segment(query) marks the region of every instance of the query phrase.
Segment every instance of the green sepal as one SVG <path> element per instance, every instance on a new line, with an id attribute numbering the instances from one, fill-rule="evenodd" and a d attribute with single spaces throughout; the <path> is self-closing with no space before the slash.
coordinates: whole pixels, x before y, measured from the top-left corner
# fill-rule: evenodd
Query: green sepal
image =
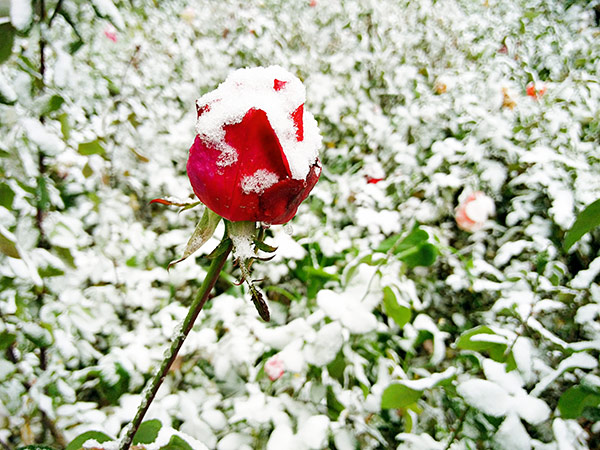
<path id="1" fill-rule="evenodd" d="M 231 248 L 232 244 L 232 239 L 227 237 L 222 240 L 219 244 L 207 257 L 209 259 L 214 259 L 220 256 Z"/>
<path id="2" fill-rule="evenodd" d="M 254 240 L 254 245 L 260 250 L 268 253 L 272 253 L 276 251 L 278 247 L 271 246 L 262 241 L 258 240 Z"/>
<path id="3" fill-rule="evenodd" d="M 203 215 L 186 246 L 183 257 L 178 260 L 170 262 L 166 270 L 168 270 L 174 265 L 186 259 L 201 247 L 212 237 L 221 218 L 222 217 L 213 212 L 209 208 L 205 208 Z"/>

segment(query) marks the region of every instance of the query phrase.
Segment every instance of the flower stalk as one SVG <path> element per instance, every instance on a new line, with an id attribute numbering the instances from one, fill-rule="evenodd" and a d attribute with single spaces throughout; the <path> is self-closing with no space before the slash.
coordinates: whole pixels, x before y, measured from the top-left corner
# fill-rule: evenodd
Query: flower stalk
<path id="1" fill-rule="evenodd" d="M 232 249 L 231 241 L 230 240 L 224 252 L 218 253 L 212 261 L 205 278 L 191 305 L 188 313 L 182 323 L 177 329 L 174 335 L 170 346 L 166 353 L 161 365 L 154 376 L 146 386 L 142 393 L 142 400 L 133 420 L 128 426 L 125 435 L 120 444 L 119 450 L 129 450 L 134 437 L 142 422 L 145 415 L 156 395 L 169 370 L 184 342 L 192 328 L 196 319 L 209 297 L 211 291 L 219 277 L 226 261 Z"/>

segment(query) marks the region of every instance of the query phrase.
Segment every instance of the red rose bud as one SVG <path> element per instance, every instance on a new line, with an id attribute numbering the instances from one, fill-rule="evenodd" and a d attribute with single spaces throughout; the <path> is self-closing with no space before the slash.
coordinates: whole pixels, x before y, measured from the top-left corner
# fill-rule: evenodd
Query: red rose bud
<path id="1" fill-rule="evenodd" d="M 234 72 L 215 90 L 197 100 L 198 119 L 196 127 L 197 135 L 189 153 L 187 172 L 195 194 L 210 210 L 231 221 L 259 221 L 271 224 L 283 224 L 292 219 L 301 203 L 308 195 L 318 180 L 321 170 L 318 154 L 321 138 L 316 122 L 311 114 L 304 110 L 305 90 L 299 79 L 279 66 L 264 68 L 241 69 Z"/>

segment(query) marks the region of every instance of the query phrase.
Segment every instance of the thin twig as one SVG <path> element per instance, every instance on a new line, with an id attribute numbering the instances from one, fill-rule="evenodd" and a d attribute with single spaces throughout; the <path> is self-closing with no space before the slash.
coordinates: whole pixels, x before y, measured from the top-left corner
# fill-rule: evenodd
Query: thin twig
<path id="1" fill-rule="evenodd" d="M 48 27 L 50 27 L 53 21 L 60 11 L 63 1 L 64 0 L 59 0 L 56 6 L 52 15 L 49 20 L 48 25 Z"/>
<path id="2" fill-rule="evenodd" d="M 157 372 L 143 390 L 141 403 L 132 422 L 128 426 L 127 430 L 123 439 L 119 446 L 119 450 L 129 450 L 135 435 L 145 415 L 156 395 L 169 370 L 186 338 L 191 330 L 198 315 L 208 299 L 211 291 L 217 280 L 232 248 L 231 242 L 226 251 L 213 260 L 209 268 L 203 283 L 196 295 L 187 315 L 181 325 L 176 331 L 171 344 Z"/>
<path id="3" fill-rule="evenodd" d="M 467 406 L 461 415 L 458 423 L 454 430 L 446 447 L 445 450 L 449 450 L 451 446 L 456 439 L 462 428 L 465 421 L 466 417 L 467 414 L 470 409 L 470 406 Z"/>

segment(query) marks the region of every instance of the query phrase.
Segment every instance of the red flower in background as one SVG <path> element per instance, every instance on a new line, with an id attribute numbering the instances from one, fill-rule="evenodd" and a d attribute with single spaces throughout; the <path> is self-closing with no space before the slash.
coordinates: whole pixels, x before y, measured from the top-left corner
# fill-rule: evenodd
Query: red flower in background
<path id="1" fill-rule="evenodd" d="M 265 68 L 242 69 L 233 73 L 214 91 L 200 98 L 197 103 L 198 110 L 197 135 L 189 153 L 187 172 L 195 194 L 210 210 L 231 221 L 259 221 L 271 224 L 282 224 L 292 219 L 302 201 L 307 197 L 319 178 L 321 168 L 317 153 L 321 140 L 316 123 L 312 115 L 304 110 L 304 87 L 297 78 L 278 66 Z"/>
<path id="2" fill-rule="evenodd" d="M 526 90 L 526 94 L 531 97 L 536 99 L 541 97 L 545 94 L 547 89 L 545 85 L 537 86 L 532 82 L 531 82 L 527 85 Z"/>

